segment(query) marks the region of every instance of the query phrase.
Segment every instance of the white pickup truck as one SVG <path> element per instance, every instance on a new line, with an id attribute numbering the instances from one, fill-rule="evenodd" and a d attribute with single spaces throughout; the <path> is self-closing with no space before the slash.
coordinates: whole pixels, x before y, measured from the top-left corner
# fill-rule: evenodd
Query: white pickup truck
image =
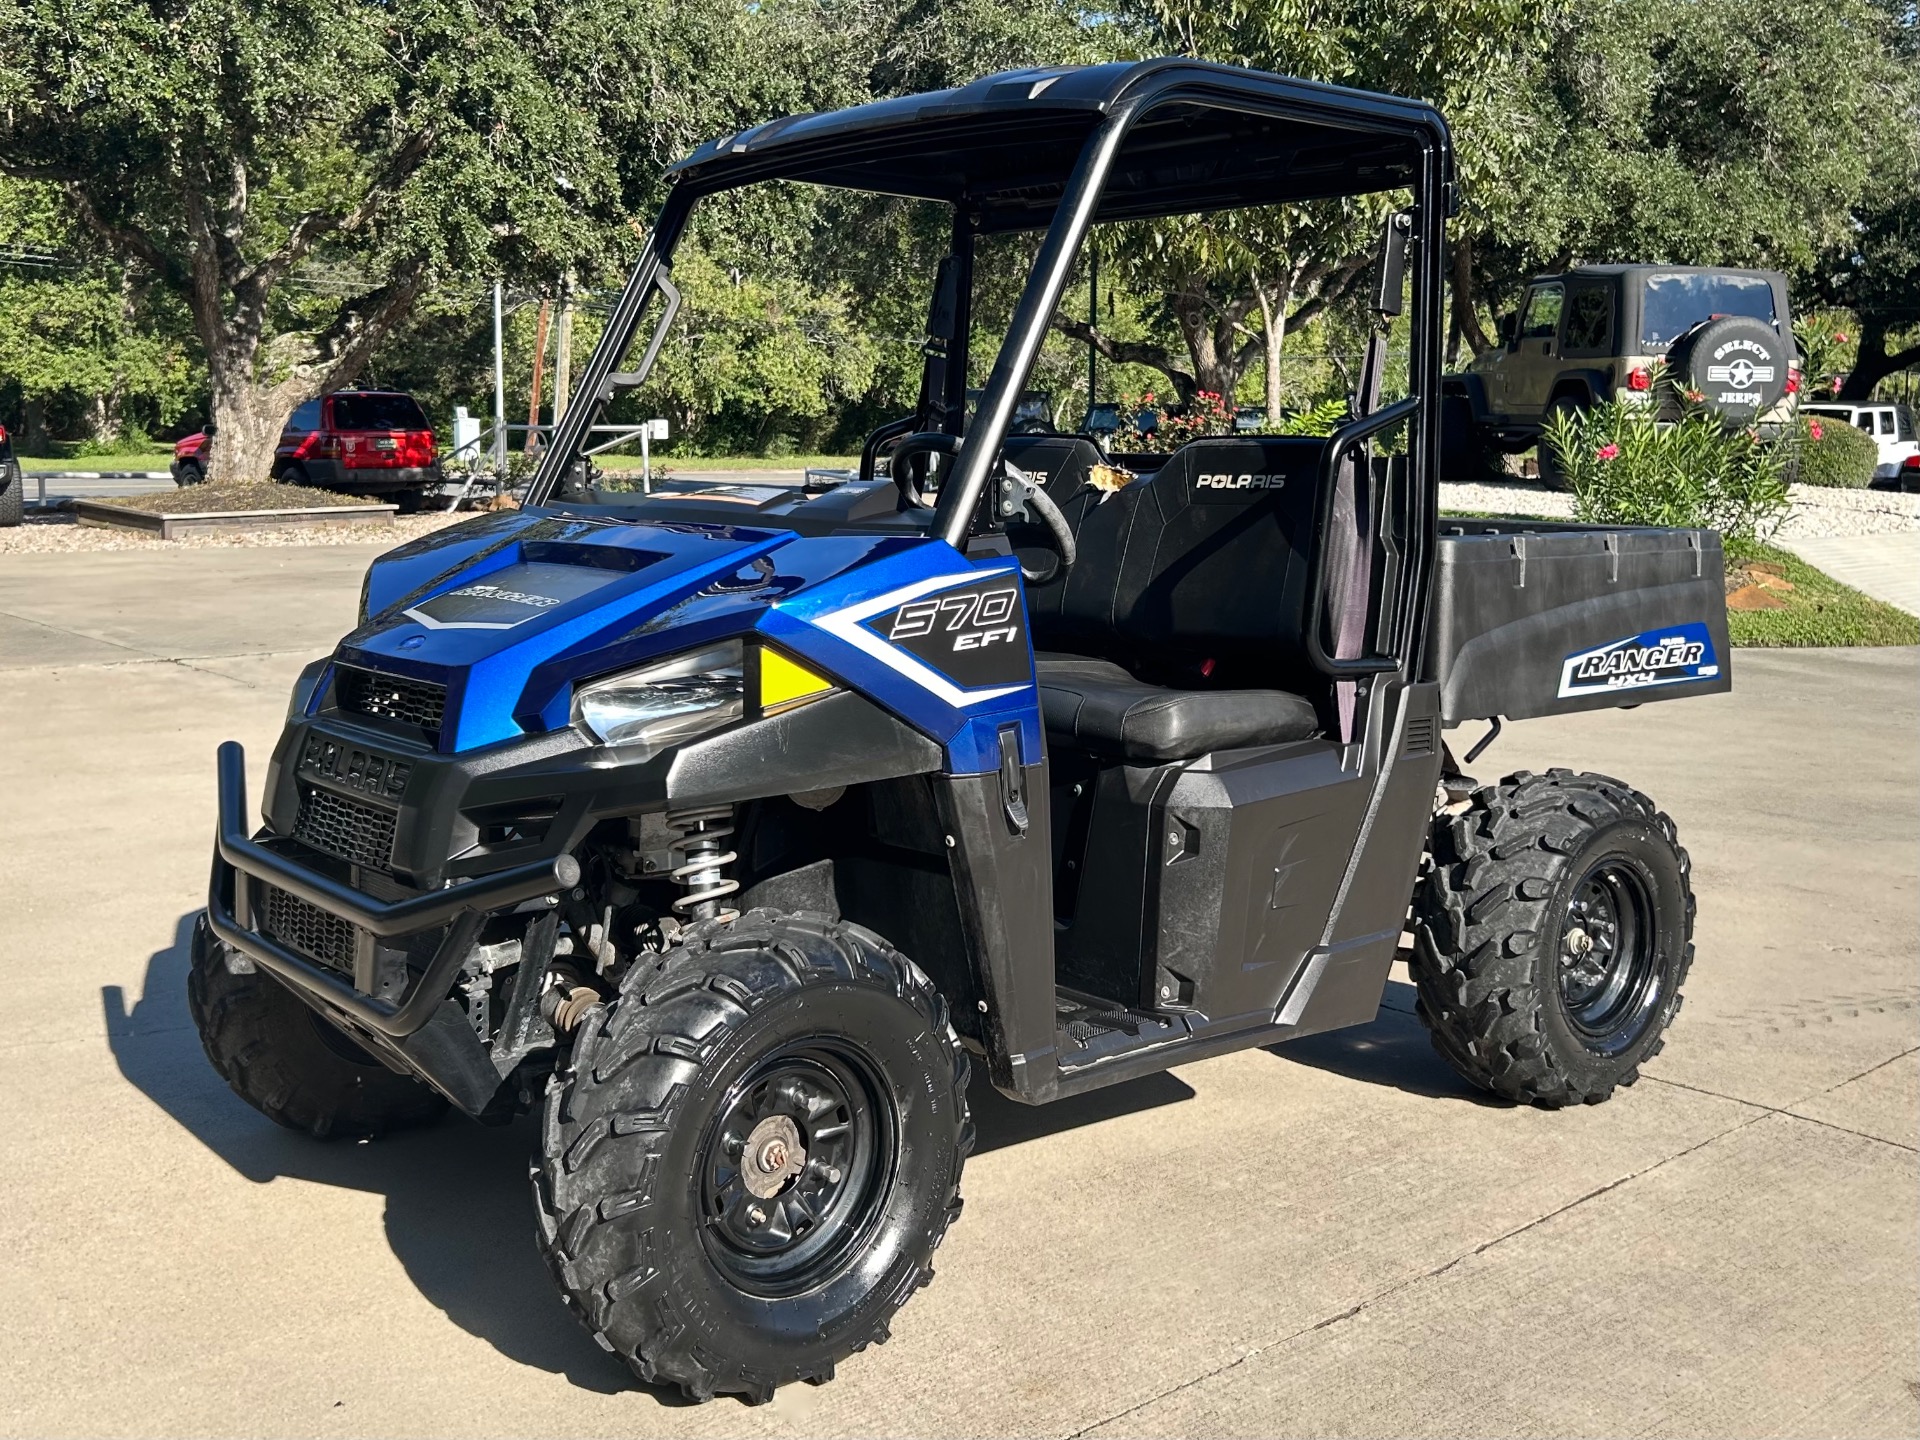
<path id="1" fill-rule="evenodd" d="M 1803 405 L 1803 414 L 1839 419 L 1855 426 L 1874 438 L 1879 449 L 1874 478 L 1877 482 L 1897 481 L 1905 462 L 1920 455 L 1920 442 L 1917 438 L 1913 416 L 1905 405 L 1887 403 L 1853 404 L 1831 402 Z"/>

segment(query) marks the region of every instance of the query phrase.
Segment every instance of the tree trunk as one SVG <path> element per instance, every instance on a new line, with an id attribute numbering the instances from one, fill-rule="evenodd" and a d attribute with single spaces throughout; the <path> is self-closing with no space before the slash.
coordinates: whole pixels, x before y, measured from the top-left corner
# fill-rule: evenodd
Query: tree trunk
<path id="1" fill-rule="evenodd" d="M 1454 243 L 1451 260 L 1451 321 L 1476 357 L 1490 347 L 1493 342 L 1480 327 L 1474 303 L 1471 239 L 1463 236 Z"/>
<path id="2" fill-rule="evenodd" d="M 1861 326 L 1856 364 L 1849 372 L 1836 398 L 1844 401 L 1861 402 L 1869 400 L 1881 380 L 1901 370 L 1920 364 L 1920 346 L 1913 346 L 1901 352 L 1889 354 L 1886 348 L 1887 328 L 1885 321 L 1877 318 L 1863 318 Z"/>
<path id="3" fill-rule="evenodd" d="M 255 346 L 241 339 L 209 346 L 207 355 L 211 396 L 206 478 L 213 483 L 247 483 L 269 479 L 279 437 L 293 406 L 302 396 L 280 394 L 288 386 L 262 387 L 254 383 Z"/>
<path id="4" fill-rule="evenodd" d="M 1203 282 L 1197 280 L 1174 293 L 1169 304 L 1193 364 L 1191 390 L 1182 390 L 1181 401 L 1190 402 L 1198 393 L 1212 393 L 1230 407 L 1240 379 L 1250 359 L 1250 353 L 1234 344 L 1234 322 L 1252 305 L 1250 297 L 1222 314 L 1206 296 Z"/>
<path id="5" fill-rule="evenodd" d="M 24 422 L 22 436 L 22 453 L 31 456 L 45 456 L 49 450 L 44 397 L 29 396 L 24 399 Z"/>
<path id="6" fill-rule="evenodd" d="M 1252 283 L 1263 321 L 1266 424 L 1270 429 L 1279 423 L 1282 411 L 1282 364 L 1287 312 L 1292 296 L 1292 270 L 1276 295 L 1256 274 L 1252 276 Z"/>

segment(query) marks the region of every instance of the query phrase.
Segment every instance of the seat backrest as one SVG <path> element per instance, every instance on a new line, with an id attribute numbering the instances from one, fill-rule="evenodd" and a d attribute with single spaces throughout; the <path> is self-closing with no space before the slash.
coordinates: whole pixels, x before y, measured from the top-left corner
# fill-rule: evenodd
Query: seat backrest
<path id="1" fill-rule="evenodd" d="M 1316 681 L 1303 642 L 1307 570 L 1313 541 L 1315 485 L 1325 441 L 1309 437 L 1220 437 L 1193 441 L 1172 454 L 1160 470 L 1087 508 L 1076 527 L 1081 557 L 1064 582 L 1036 588 L 1028 600 L 1037 647 L 1103 655 L 1176 683 L 1277 686 L 1298 690 Z"/>

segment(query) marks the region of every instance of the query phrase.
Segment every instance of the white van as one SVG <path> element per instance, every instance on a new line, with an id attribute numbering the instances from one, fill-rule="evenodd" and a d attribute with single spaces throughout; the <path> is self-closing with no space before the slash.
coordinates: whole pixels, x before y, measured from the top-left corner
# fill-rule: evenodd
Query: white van
<path id="1" fill-rule="evenodd" d="M 1906 406 L 1886 403 L 1864 404 L 1820 403 L 1802 405 L 1802 414 L 1835 418 L 1855 426 L 1875 438 L 1879 449 L 1874 478 L 1882 481 L 1895 479 L 1905 460 L 1920 454 L 1913 418 Z"/>

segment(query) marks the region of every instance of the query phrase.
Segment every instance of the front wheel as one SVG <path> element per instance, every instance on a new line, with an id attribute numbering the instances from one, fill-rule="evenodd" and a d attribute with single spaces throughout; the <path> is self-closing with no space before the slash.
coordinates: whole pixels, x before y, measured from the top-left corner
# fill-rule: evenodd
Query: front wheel
<path id="1" fill-rule="evenodd" d="M 1413 972 L 1421 1016 L 1439 1053 L 1466 1079 L 1505 1098 L 1547 1106 L 1600 1102 L 1638 1078 L 1638 1066 L 1661 1049 L 1693 957 L 1690 862 L 1670 819 L 1640 793 L 1608 777 L 1554 769 L 1544 776 L 1522 772 L 1474 793 L 1465 814 L 1443 815 L 1435 822 L 1431 866 L 1415 896 Z"/>
<path id="2" fill-rule="evenodd" d="M 821 917 L 762 911 L 694 926 L 657 965 L 634 969 L 616 1001 L 584 1018 L 570 1065 L 550 1082 L 534 1190 L 543 1252 L 568 1304 L 596 1336 L 648 1382 L 674 1384 L 696 1401 L 727 1391 L 759 1403 L 789 1380 L 826 1381 L 839 1360 L 887 1338 L 890 1318 L 932 1274 L 931 1257 L 960 1208 L 959 1178 L 974 1136 L 965 1098 L 969 1067 L 937 991 L 913 964 L 865 929 Z"/>
<path id="3" fill-rule="evenodd" d="M 213 934 L 203 913 L 195 923 L 190 944 L 189 1007 L 210 1063 L 239 1096 L 278 1124 L 321 1138 L 366 1138 L 439 1120 L 448 1108 L 446 1100 L 418 1080 L 393 1072 L 320 1017 L 288 989 L 248 961 L 233 962 L 232 952 Z"/>

